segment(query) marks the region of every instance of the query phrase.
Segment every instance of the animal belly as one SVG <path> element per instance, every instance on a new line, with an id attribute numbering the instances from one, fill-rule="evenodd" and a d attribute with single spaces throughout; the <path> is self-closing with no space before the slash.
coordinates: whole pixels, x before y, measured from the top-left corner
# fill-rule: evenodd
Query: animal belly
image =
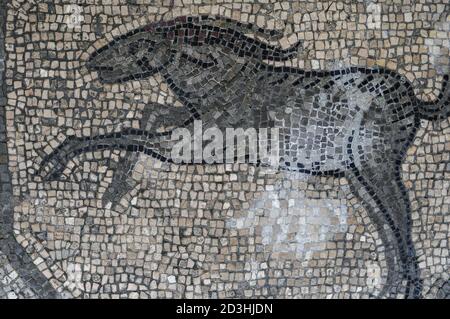
<path id="1" fill-rule="evenodd" d="M 361 155 L 359 151 L 361 144 L 365 149 L 372 144 L 371 139 L 365 128 L 360 126 L 360 117 L 354 117 L 335 125 L 330 125 L 326 126 L 317 124 L 312 124 L 305 127 L 293 128 L 284 128 L 280 127 L 281 139 L 281 145 L 280 154 L 283 159 L 281 163 L 294 169 L 297 168 L 313 172 L 338 171 L 347 171 L 352 164 L 359 166 Z"/>
<path id="2" fill-rule="evenodd" d="M 298 134 L 295 130 L 289 129 L 288 134 L 283 139 L 284 143 L 282 143 L 284 149 L 280 151 L 286 162 L 289 162 L 291 167 L 295 167 L 314 172 L 319 172 L 341 170 L 346 170 L 351 163 L 353 162 L 351 149 L 352 137 L 352 129 L 341 129 L 309 126 L 305 133 Z"/>

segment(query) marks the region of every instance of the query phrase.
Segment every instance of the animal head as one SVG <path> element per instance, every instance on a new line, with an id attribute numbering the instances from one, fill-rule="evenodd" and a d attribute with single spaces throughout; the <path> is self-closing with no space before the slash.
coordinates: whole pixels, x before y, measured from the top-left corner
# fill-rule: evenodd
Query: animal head
<path id="1" fill-rule="evenodd" d="M 145 78 L 159 72 L 166 72 L 180 82 L 186 83 L 203 69 L 210 69 L 209 80 L 219 82 L 236 63 L 244 63 L 250 60 L 265 61 L 263 60 L 282 61 L 290 59 L 297 55 L 298 44 L 286 50 L 266 43 L 281 37 L 281 33 L 273 30 L 269 31 L 258 28 L 251 24 L 244 24 L 228 19 L 217 17 L 202 16 L 200 17 L 183 17 L 167 22 L 159 22 L 134 30 L 115 39 L 92 55 L 88 63 L 89 68 L 98 72 L 101 81 L 113 83 Z M 251 33 L 257 37 L 264 38 L 266 42 L 245 35 Z"/>

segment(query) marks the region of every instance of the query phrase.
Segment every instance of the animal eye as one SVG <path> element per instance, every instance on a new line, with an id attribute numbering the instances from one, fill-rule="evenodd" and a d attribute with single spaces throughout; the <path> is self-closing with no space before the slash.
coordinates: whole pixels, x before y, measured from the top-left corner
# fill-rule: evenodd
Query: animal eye
<path id="1" fill-rule="evenodd" d="M 148 52 L 151 52 L 154 48 L 154 46 L 155 42 L 147 39 L 141 39 L 139 40 L 128 44 L 128 53 L 131 55 L 135 55 L 139 52 L 144 50 Z"/>
<path id="2" fill-rule="evenodd" d="M 129 54 L 134 55 L 139 51 L 139 46 L 137 42 L 136 42 L 129 44 L 128 48 Z"/>

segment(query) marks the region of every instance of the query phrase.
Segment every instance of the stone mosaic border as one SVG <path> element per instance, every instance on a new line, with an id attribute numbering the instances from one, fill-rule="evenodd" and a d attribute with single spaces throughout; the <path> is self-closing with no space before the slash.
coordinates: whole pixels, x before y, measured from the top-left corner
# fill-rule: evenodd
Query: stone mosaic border
<path id="1" fill-rule="evenodd" d="M 0 92 L 0 210 L 0 252 L 6 256 L 6 264 L 9 264 L 20 278 L 10 278 L 15 280 L 20 279 L 23 285 L 29 288 L 29 294 L 24 297 L 51 298 L 56 298 L 57 294 L 50 283 L 35 265 L 23 247 L 16 240 L 13 233 L 13 206 L 14 202 L 12 190 L 11 178 L 8 167 L 8 157 L 5 110 L 6 100 L 6 85 L 5 80 L 6 62 L 5 41 L 7 8 L 8 4 L 8 0 L 0 0 L 0 23 L 1 27 L 0 34 L 0 81 L 1 85 Z M 2 297 L 2 292 L 0 289 L 0 297 Z"/>

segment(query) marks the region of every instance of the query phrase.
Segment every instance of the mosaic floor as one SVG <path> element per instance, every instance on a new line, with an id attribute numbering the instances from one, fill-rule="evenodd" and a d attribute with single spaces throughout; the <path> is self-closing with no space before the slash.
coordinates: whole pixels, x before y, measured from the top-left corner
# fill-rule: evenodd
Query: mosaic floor
<path id="1" fill-rule="evenodd" d="M 0 298 L 422 298 L 433 299 L 450 298 L 449 266 L 450 181 L 450 5 L 447 0 L 380 0 L 308 1 L 182 0 L 160 1 L 132 0 L 0 0 Z"/>

